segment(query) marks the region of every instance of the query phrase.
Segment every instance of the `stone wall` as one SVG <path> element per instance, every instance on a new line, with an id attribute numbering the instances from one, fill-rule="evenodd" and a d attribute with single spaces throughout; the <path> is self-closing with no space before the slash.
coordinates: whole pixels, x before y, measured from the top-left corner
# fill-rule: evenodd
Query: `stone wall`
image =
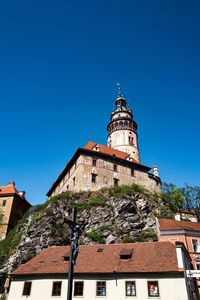
<path id="1" fill-rule="evenodd" d="M 5 238 L 6 234 L 7 234 L 9 222 L 12 208 L 13 202 L 14 197 L 12 196 L 5 196 L 0 198 L 0 206 L 3 213 L 3 217 L 2 224 L 0 224 L 0 240 L 4 238 Z M 6 201 L 6 205 L 4 206 L 2 206 L 4 200 Z"/>

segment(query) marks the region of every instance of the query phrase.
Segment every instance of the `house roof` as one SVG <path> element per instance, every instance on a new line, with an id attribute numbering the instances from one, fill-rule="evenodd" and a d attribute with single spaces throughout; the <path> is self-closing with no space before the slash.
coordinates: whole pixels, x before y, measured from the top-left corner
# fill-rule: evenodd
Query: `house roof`
<path id="1" fill-rule="evenodd" d="M 188 221 L 177 221 L 174 219 L 159 219 L 160 231 L 178 230 L 189 230 L 200 231 L 200 223 L 198 222 L 199 223 Z"/>
<path id="2" fill-rule="evenodd" d="M 176 246 L 169 242 L 150 242 L 146 243 L 131 243 L 127 244 L 97 245 L 81 245 L 74 271 L 76 273 L 85 273 L 89 274 L 94 273 L 113 273 L 113 271 L 120 273 L 143 273 L 166 272 L 178 272 L 179 270 L 177 265 Z M 69 246 L 54 246 L 45 250 L 32 259 L 28 262 L 22 265 L 11 274 L 16 275 L 21 275 L 60 274 L 64 274 L 68 272 L 69 261 L 64 260 L 64 256 L 68 256 L 70 250 Z M 124 259 L 120 258 L 121 251 L 125 251 L 130 250 L 132 254 L 129 259 Z"/>
<path id="3" fill-rule="evenodd" d="M 25 199 L 15 187 L 14 185 L 10 184 L 6 185 L 8 186 L 0 186 L 0 196 L 13 195 L 17 195 L 22 198 Z"/>
<path id="4" fill-rule="evenodd" d="M 93 149 L 96 145 L 99 146 L 99 152 L 102 153 L 107 154 L 113 156 L 115 156 L 121 159 L 127 159 L 129 155 L 127 154 L 129 153 L 124 152 L 108 147 L 104 145 L 98 144 L 94 142 L 91 141 L 87 143 L 84 147 L 84 149 L 93 150 Z M 138 164 L 140 164 L 134 159 L 132 159 L 132 161 Z"/>

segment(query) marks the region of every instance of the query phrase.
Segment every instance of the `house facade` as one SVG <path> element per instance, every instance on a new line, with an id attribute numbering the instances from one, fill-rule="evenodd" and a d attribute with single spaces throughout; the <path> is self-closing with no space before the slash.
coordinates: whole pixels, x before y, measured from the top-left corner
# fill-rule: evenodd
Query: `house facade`
<path id="1" fill-rule="evenodd" d="M 189 213 L 181 211 L 175 215 L 176 219 L 158 219 L 158 241 L 162 242 L 165 241 L 169 241 L 175 244 L 178 241 L 184 243 L 185 246 L 191 258 L 194 269 L 200 270 L 200 224 L 194 214 Z M 200 293 L 200 280 L 197 278 L 197 285 Z M 189 221 L 189 219 L 192 220 L 194 221 Z"/>
<path id="2" fill-rule="evenodd" d="M 82 148 L 78 148 L 73 156 L 51 187 L 47 193 L 48 198 L 54 196 L 66 191 L 75 191 L 75 192 L 92 190 L 92 191 L 107 187 L 118 185 L 122 185 L 139 184 L 154 192 L 160 192 L 161 185 L 161 181 L 158 174 L 158 170 L 157 166 L 154 166 L 152 174 L 151 168 L 141 164 L 138 142 L 137 124 L 133 118 L 132 110 L 127 107 L 125 97 L 124 99 L 120 92 L 115 103 L 116 109 L 111 113 L 110 121 L 107 127 L 108 137 L 107 142 L 107 146 L 102 145 L 95 142 L 89 142 Z"/>
<path id="3" fill-rule="evenodd" d="M 142 243 L 103 245 L 81 245 L 74 272 L 73 293 L 73 299 L 106 299 L 115 300 L 136 299 L 140 300 L 149 299 L 176 300 L 191 300 L 196 299 L 195 288 L 193 279 L 187 280 L 184 276 L 184 270 L 190 268 L 190 259 L 181 243 L 175 245 L 169 242 L 152 242 L 148 243 Z M 40 299 L 47 300 L 58 298 L 62 300 L 66 299 L 67 291 L 67 276 L 69 260 L 69 247 L 62 246 L 58 247 L 50 247 L 25 264 L 21 266 L 13 272 L 11 284 L 8 296 L 8 300 L 20 300 L 25 299 L 36 300 Z"/>
<path id="4" fill-rule="evenodd" d="M 0 186 L 0 207 L 1 211 L 3 214 L 3 218 L 0 225 L 0 239 L 4 239 L 9 232 L 9 231 L 13 229 L 14 227 L 22 217 L 27 210 L 27 209 L 31 207 L 30 203 L 26 200 L 25 196 L 25 192 L 22 192 L 18 191 L 15 187 L 15 183 L 11 181 L 8 185 L 4 186 Z"/>

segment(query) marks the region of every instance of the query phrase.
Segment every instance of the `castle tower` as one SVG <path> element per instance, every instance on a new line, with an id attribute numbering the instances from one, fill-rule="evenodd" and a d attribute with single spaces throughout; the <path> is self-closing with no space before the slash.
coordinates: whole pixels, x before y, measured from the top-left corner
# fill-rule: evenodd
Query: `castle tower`
<path id="1" fill-rule="evenodd" d="M 112 113 L 110 118 L 110 122 L 107 127 L 108 135 L 108 147 L 110 147 L 127 153 L 131 156 L 129 157 L 134 159 L 138 162 L 140 162 L 140 158 L 138 144 L 137 123 L 133 120 L 132 109 L 127 107 L 126 100 L 121 93 L 121 89 L 119 85 L 119 91 L 118 96 L 115 103 L 116 108 Z"/>

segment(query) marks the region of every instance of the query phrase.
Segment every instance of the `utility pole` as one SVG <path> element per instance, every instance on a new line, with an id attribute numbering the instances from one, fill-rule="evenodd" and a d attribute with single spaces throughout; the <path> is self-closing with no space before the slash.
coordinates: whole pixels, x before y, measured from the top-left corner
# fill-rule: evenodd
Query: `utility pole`
<path id="1" fill-rule="evenodd" d="M 72 295 L 73 279 L 74 267 L 78 253 L 79 249 L 78 245 L 78 241 L 80 234 L 80 232 L 84 225 L 82 224 L 77 224 L 76 221 L 77 211 L 75 206 L 72 210 L 72 221 L 68 220 L 65 222 L 70 226 L 71 230 L 71 236 L 70 255 L 69 265 L 68 274 L 68 285 L 67 296 L 67 300 L 71 300 L 72 299 Z"/>

